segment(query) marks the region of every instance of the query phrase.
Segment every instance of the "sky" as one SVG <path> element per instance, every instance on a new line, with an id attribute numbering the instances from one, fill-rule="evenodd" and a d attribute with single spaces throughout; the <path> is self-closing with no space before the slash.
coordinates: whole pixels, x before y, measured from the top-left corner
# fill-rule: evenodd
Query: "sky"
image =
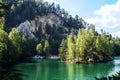
<path id="1" fill-rule="evenodd" d="M 58 4 L 62 7 L 60 8 L 63 8 L 70 14 L 74 17 L 76 14 L 80 16 L 78 17 L 81 17 L 87 22 L 95 25 L 95 28 L 99 33 L 101 29 L 102 29 L 107 32 L 111 34 L 115 37 L 116 36 L 120 37 L 120 0 L 44 0 L 50 2 L 50 3 L 55 2 L 53 3 Z"/>

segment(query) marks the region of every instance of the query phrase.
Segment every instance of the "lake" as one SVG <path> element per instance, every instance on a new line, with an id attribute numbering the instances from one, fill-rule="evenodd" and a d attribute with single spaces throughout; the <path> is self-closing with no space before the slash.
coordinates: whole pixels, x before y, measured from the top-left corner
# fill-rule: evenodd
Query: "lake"
<path id="1" fill-rule="evenodd" d="M 95 80 L 94 76 L 98 77 L 101 77 L 111 75 L 119 71 L 120 71 L 120 57 L 115 57 L 115 59 L 113 61 L 105 63 L 98 63 L 82 64 L 76 64 L 64 62 L 60 62 L 59 60 L 47 60 L 43 59 L 39 60 L 32 60 L 22 63 L 17 64 L 14 68 L 16 70 L 20 73 L 19 78 L 20 76 L 21 80 Z"/>

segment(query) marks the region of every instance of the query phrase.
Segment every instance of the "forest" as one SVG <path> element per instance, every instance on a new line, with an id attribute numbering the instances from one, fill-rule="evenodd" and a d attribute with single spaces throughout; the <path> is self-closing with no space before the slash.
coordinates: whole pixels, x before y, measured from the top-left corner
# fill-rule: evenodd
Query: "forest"
<path id="1" fill-rule="evenodd" d="M 110 39 L 107 35 L 106 33 L 99 34 L 95 34 L 95 31 L 91 29 L 92 30 L 81 29 L 79 30 L 77 35 L 73 35 L 71 34 L 67 36 L 67 39 L 63 39 L 60 46 L 59 50 L 59 54 L 63 60 L 70 60 L 71 62 L 71 59 L 73 63 L 73 61 L 76 62 L 87 62 L 91 61 L 94 62 L 107 61 L 112 60 L 113 52 L 114 54 L 113 45 L 113 41 L 111 40 Z"/>
<path id="2" fill-rule="evenodd" d="M 81 18 L 77 15 L 73 17 L 66 11 L 59 6 L 61 5 L 55 5 L 54 3 L 50 4 L 51 3 L 46 2 L 31 0 L 0 0 L 0 63 L 11 63 L 26 59 L 26 58 L 31 57 L 37 54 L 38 55 L 44 56 L 46 58 L 53 55 L 59 56 L 63 61 L 68 61 L 77 63 L 80 62 L 89 62 L 87 61 L 96 62 L 109 61 L 113 59 L 113 56 L 117 56 L 120 55 L 120 38 L 116 37 L 116 38 L 111 36 L 111 35 L 103 30 L 102 29 L 100 34 L 95 30 L 95 26 L 91 24 L 89 27 L 84 26 L 88 24 L 87 22 L 86 22 Z M 61 21 L 60 24 L 55 24 L 55 22 L 52 24 L 48 22 L 39 22 L 39 25 L 36 31 L 35 31 L 31 33 L 36 37 L 31 39 L 27 36 L 29 34 L 23 35 L 26 33 L 23 33 L 18 30 L 18 26 L 22 23 L 26 21 L 26 20 L 30 22 L 30 21 L 34 20 L 38 17 L 46 16 L 50 15 L 51 14 L 58 17 L 59 21 Z"/>

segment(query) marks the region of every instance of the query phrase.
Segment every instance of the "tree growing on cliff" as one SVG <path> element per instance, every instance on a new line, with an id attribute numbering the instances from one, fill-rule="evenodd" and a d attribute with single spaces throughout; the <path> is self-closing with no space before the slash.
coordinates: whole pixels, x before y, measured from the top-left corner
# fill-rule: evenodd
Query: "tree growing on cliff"
<path id="1" fill-rule="evenodd" d="M 42 54 L 43 49 L 42 48 L 42 44 L 40 42 L 38 45 L 37 43 L 36 50 L 38 55 Z"/>
<path id="2" fill-rule="evenodd" d="M 49 51 L 50 49 L 48 40 L 45 40 L 44 45 L 43 51 L 46 58 L 47 57 L 50 55 Z"/>

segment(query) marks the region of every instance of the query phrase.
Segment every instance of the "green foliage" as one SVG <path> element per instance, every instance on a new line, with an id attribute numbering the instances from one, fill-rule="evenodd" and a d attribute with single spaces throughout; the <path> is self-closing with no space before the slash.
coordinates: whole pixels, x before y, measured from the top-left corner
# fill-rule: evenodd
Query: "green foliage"
<path id="1" fill-rule="evenodd" d="M 0 62 L 4 62 L 4 63 L 8 62 L 12 62 L 13 60 L 13 62 L 17 60 L 17 58 L 18 58 L 16 54 L 17 52 L 16 47 L 12 42 L 10 38 L 9 39 L 8 35 L 4 30 L 4 16 L 3 18 L 4 14 L 4 10 L 9 10 L 9 9 L 11 6 L 11 4 L 6 4 L 1 1 L 3 0 L 0 0 Z"/>
<path id="2" fill-rule="evenodd" d="M 42 44 L 40 42 L 38 45 L 37 43 L 36 50 L 38 54 L 41 54 L 43 49 L 42 48 Z"/>
<path id="3" fill-rule="evenodd" d="M 58 49 L 63 38 L 67 36 L 65 35 L 70 33 L 70 29 L 71 28 L 77 28 L 74 26 L 77 26 L 79 28 L 84 28 L 80 25 L 81 23 L 78 16 L 77 17 L 77 18 L 72 17 L 72 15 L 69 19 L 70 14 L 69 16 L 68 12 L 63 9 L 62 10 L 58 4 L 56 7 L 54 3 L 50 4 L 46 2 L 44 2 L 33 0 L 2 0 L 7 3 L 12 3 L 11 10 L 9 11 L 5 10 L 5 31 L 10 32 L 13 27 L 13 26 L 18 27 L 18 25 L 22 22 L 26 20 L 31 20 L 35 19 L 35 26 L 38 25 L 39 25 L 38 29 L 36 29 L 33 33 L 38 40 L 31 40 L 27 39 L 27 41 L 22 43 L 22 46 L 20 47 L 23 47 L 22 51 L 22 55 L 27 56 L 27 55 L 31 56 L 35 54 L 36 54 L 36 46 L 38 42 L 43 42 L 47 39 L 49 43 L 50 47 L 49 49 L 49 53 L 52 53 L 54 55 L 58 55 Z M 39 15 L 40 17 L 50 15 L 48 14 L 52 14 L 59 17 L 60 20 L 62 20 L 62 24 L 58 25 L 54 24 L 53 25 L 48 23 L 44 24 L 44 22 L 38 23 L 39 21 L 36 23 L 36 20 L 39 19 Z M 69 30 L 66 28 L 66 30 L 65 27 L 67 27 L 69 28 Z M 70 25 L 70 27 L 68 26 Z M 43 43 L 42 45 L 44 45 Z M 19 47 L 18 49 L 20 49 Z M 26 50 L 27 48 L 27 52 Z M 44 46 L 43 47 L 44 49 Z"/>
<path id="4" fill-rule="evenodd" d="M 35 55 L 36 53 L 36 48 L 37 42 L 36 41 L 32 39 L 28 39 L 25 37 L 24 36 L 25 40 L 26 41 L 22 41 L 22 46 L 21 44 L 22 52 L 21 57 L 24 58 L 30 57 Z"/>
<path id="5" fill-rule="evenodd" d="M 106 55 L 112 56 L 113 52 L 114 54 L 113 48 L 113 44 L 111 40 L 110 41 L 108 36 L 107 38 L 107 36 L 104 32 L 104 34 L 100 34 L 96 35 L 94 30 L 80 29 L 78 32 L 77 36 L 70 34 L 67 38 L 66 42 L 67 46 L 65 48 L 65 44 L 63 44 L 65 40 L 63 40 L 59 49 L 59 53 L 60 53 L 61 57 L 65 57 L 66 60 L 75 60 L 73 59 L 78 60 L 80 60 L 85 59 L 88 55 L 93 53 L 95 52 L 100 53 L 104 53 Z M 62 52 L 63 55 L 61 55 Z"/>
<path id="6" fill-rule="evenodd" d="M 89 53 L 92 53 L 90 52 L 94 50 L 94 46 L 95 36 L 93 32 L 88 30 L 87 30 L 82 29 L 78 31 L 78 33 L 76 41 L 76 55 L 78 55 L 78 57 L 87 57 L 85 56 Z"/>
<path id="7" fill-rule="evenodd" d="M 98 35 L 96 39 L 96 49 L 98 52 L 102 52 L 107 53 L 107 54 L 112 56 L 114 51 L 113 50 L 113 44 L 111 40 L 109 40 L 109 38 L 105 35 L 107 34 L 100 34 L 102 35 Z"/>
<path id="8" fill-rule="evenodd" d="M 45 57 L 48 57 L 50 55 L 49 50 L 50 49 L 48 40 L 45 40 L 44 47 L 43 49 Z"/>
<path id="9" fill-rule="evenodd" d="M 8 34 L 4 31 L 0 29 L 0 62 L 3 57 L 3 55 L 7 53 L 7 46 L 9 41 L 8 36 Z"/>
<path id="10" fill-rule="evenodd" d="M 51 13 L 52 13 L 58 16 L 63 20 L 63 26 L 65 26 L 70 28 L 74 27 L 72 28 L 83 28 L 85 27 L 80 25 L 83 23 L 80 22 L 79 17 L 78 15 L 77 18 L 77 19 L 68 14 L 68 12 L 63 9 L 62 10 L 58 4 L 56 7 L 54 3 L 50 4 L 46 2 L 44 2 L 33 0 L 24 0 L 20 2 L 20 0 L 15 0 L 12 6 L 13 9 L 9 12 L 6 11 L 5 14 L 5 21 L 6 19 L 5 26 L 6 26 L 5 30 L 9 30 L 13 27 L 12 26 L 18 27 L 15 25 L 18 25 L 24 21 L 27 20 L 33 20 L 36 16 L 40 15 L 38 16 L 45 16 Z M 51 30 L 48 29 L 48 34 Z M 14 0 L 8 0 L 8 2 L 9 2 Z M 16 15 L 16 17 L 13 16 Z M 70 18 L 68 17 L 71 16 Z"/>
<path id="11" fill-rule="evenodd" d="M 0 1 L 0 16 L 1 18 L 4 14 L 5 9 L 6 10 L 10 10 L 10 9 L 12 5 L 11 3 L 7 3 L 7 4 L 3 2 L 5 1 L 1 0 Z"/>
<path id="12" fill-rule="evenodd" d="M 120 41 L 119 40 L 115 40 L 113 41 L 108 37 L 106 33 L 98 34 L 96 34 L 95 29 L 93 25 L 91 25 L 92 28 L 87 30 L 85 29 L 80 29 L 84 27 L 81 22 L 82 18 L 79 18 L 79 16 L 77 14 L 74 19 L 71 15 L 69 15 L 63 8 L 62 10 L 58 4 L 56 7 L 54 3 L 50 4 L 49 4 L 46 2 L 37 2 L 34 0 L 23 0 L 23 2 L 20 2 L 20 0 L 2 0 L 7 2 L 8 3 L 11 1 L 15 1 L 15 3 L 13 3 L 11 11 L 7 11 L 3 9 L 9 9 L 11 4 L 5 4 L 5 6 L 1 1 L 0 4 L 0 9 L 2 9 L 0 12 L 1 14 L 2 12 L 2 17 L 0 17 L 0 29 L 3 29 L 1 30 L 0 31 L 0 58 L 1 60 L 5 60 L 12 61 L 12 59 L 16 60 L 20 55 L 23 57 L 33 56 L 36 52 L 39 54 L 43 53 L 45 57 L 48 57 L 50 54 L 51 53 L 55 55 L 58 55 L 58 47 L 59 49 L 59 56 L 64 60 L 70 60 L 75 59 L 80 60 L 83 58 L 84 58 L 95 51 L 96 52 L 102 52 L 110 56 L 113 54 L 113 45 L 115 49 L 115 50 L 119 52 L 120 48 L 118 45 Z M 61 25 L 51 25 L 47 23 L 45 24 L 41 22 L 40 25 L 36 31 L 37 32 L 33 32 L 33 33 L 37 39 L 32 40 L 28 39 L 24 36 L 21 36 L 19 32 L 14 28 L 11 26 L 16 26 L 16 27 L 22 22 L 26 20 L 32 20 L 37 16 L 45 16 L 51 13 L 57 16 L 62 20 L 63 20 Z M 8 33 L 9 31 L 9 36 L 4 30 L 3 32 L 4 26 L 4 21 L 3 12 L 5 11 L 5 29 Z M 42 42 L 38 44 L 37 45 L 38 42 Z M 79 30 L 79 31 L 77 30 L 78 28 Z M 74 30 L 73 32 L 71 31 Z M 67 37 L 65 36 L 68 35 Z M 78 31 L 78 35 L 77 33 Z M 43 41 L 43 45 L 42 43 Z M 114 42 L 114 46 L 113 44 Z M 60 45 L 60 49 L 59 47 Z"/>
<path id="13" fill-rule="evenodd" d="M 2 62 L 6 62 L 4 63 L 9 62 L 13 62 L 17 60 L 18 60 L 18 53 L 16 52 L 18 52 L 16 47 L 8 36 L 8 34 L 4 31 L 0 29 L 0 61 Z"/>
<path id="14" fill-rule="evenodd" d="M 4 16 L 3 15 L 3 10 L 4 12 L 2 0 L 0 0 L 0 17 Z"/>
<path id="15" fill-rule="evenodd" d="M 0 29 L 4 29 L 4 19 L 3 14 L 4 10 L 2 0 L 0 0 Z"/>
<path id="16" fill-rule="evenodd" d="M 9 37 L 12 42 L 16 48 L 17 50 L 17 54 L 21 54 L 22 52 L 21 44 L 22 42 L 22 38 L 19 33 L 14 27 L 9 34 Z"/>
<path id="17" fill-rule="evenodd" d="M 113 54 L 119 56 L 120 54 L 120 38 L 116 37 L 117 38 L 113 38 L 113 42 L 114 50 L 115 54 Z"/>
<path id="18" fill-rule="evenodd" d="M 63 39 L 60 45 L 59 51 L 59 55 L 62 60 L 65 60 L 66 58 L 67 52 L 66 54 L 67 50 L 67 40 Z"/>
<path id="19" fill-rule="evenodd" d="M 4 29 L 4 17 L 0 17 L 0 29 Z"/>
<path id="20" fill-rule="evenodd" d="M 68 60 L 69 60 L 73 59 L 74 55 L 74 51 L 75 47 L 74 44 L 74 37 L 71 33 L 67 38 L 67 54 L 66 55 Z"/>

